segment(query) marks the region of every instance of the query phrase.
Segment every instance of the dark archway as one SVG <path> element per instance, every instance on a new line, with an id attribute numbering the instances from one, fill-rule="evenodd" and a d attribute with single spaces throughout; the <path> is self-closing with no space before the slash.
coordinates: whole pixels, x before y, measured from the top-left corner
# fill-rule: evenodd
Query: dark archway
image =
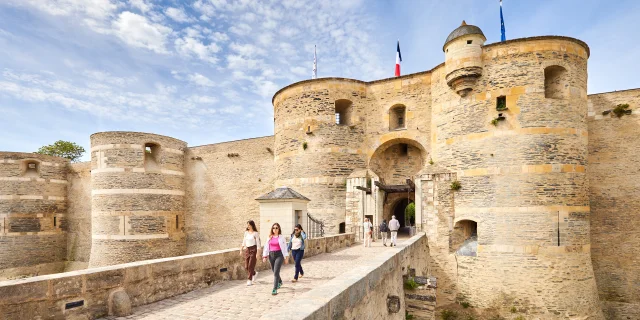
<path id="1" fill-rule="evenodd" d="M 406 224 L 405 211 L 406 208 L 409 203 L 409 199 L 408 198 L 404 198 L 396 203 L 394 208 L 393 209 L 392 213 L 400 223 L 401 228 L 403 228 L 407 226 Z"/>

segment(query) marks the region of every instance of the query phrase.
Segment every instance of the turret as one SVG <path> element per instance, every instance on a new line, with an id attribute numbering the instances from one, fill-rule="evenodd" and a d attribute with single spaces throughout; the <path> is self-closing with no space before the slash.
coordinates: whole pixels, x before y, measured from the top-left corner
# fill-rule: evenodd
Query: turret
<path id="1" fill-rule="evenodd" d="M 482 46 L 487 39 L 480 28 L 472 25 L 467 25 L 464 20 L 460 27 L 451 32 L 444 43 L 446 78 L 447 84 L 461 96 L 465 96 L 473 87 L 476 81 L 482 74 Z"/>

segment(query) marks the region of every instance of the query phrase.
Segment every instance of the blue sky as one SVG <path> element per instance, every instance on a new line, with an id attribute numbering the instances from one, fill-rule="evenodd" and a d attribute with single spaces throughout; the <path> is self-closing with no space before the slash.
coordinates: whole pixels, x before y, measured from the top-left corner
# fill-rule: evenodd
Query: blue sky
<path id="1" fill-rule="evenodd" d="M 280 87 L 311 77 L 314 44 L 318 46 L 318 77 L 336 76 L 370 80 L 394 76 L 395 42 L 400 39 L 403 59 L 402 74 L 429 70 L 443 61 L 442 45 L 448 34 L 464 20 L 482 28 L 489 44 L 501 39 L 498 0 L 428 1 L 326 0 L 322 1 L 122 0 L 0 0 L 0 150 L 30 152 L 59 139 L 73 141 L 89 149 L 89 135 L 95 132 L 118 130 L 151 132 L 179 138 L 193 146 L 274 134 L 271 97 Z M 589 63 L 589 94 L 640 87 L 640 38 L 637 26 L 640 15 L 640 2 L 583 0 L 543 1 L 503 0 L 507 39 L 544 35 L 564 35 L 584 40 L 592 48 Z"/>

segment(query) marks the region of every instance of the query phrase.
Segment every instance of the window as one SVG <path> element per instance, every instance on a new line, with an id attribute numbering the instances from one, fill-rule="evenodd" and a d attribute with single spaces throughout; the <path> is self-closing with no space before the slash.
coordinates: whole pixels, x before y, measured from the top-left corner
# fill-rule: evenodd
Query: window
<path id="1" fill-rule="evenodd" d="M 398 105 L 392 107 L 389 112 L 389 130 L 395 130 L 402 129 L 406 128 L 406 107 L 403 105 Z"/>
<path id="2" fill-rule="evenodd" d="M 22 176 L 27 177 L 39 177 L 40 175 L 40 163 L 36 160 L 25 160 L 22 164 Z"/>
<path id="3" fill-rule="evenodd" d="M 506 102 L 506 97 L 504 96 L 498 96 L 496 100 L 496 110 L 500 111 L 505 110 L 507 109 Z"/>
<path id="4" fill-rule="evenodd" d="M 352 107 L 352 101 L 345 99 L 340 99 L 335 101 L 335 123 L 338 125 L 351 125 Z"/>
<path id="5" fill-rule="evenodd" d="M 144 150 L 144 165 L 146 171 L 150 171 L 159 170 L 160 160 L 160 145 L 153 143 L 146 143 Z"/>
<path id="6" fill-rule="evenodd" d="M 554 99 L 565 99 L 568 87 L 568 76 L 567 71 L 564 67 L 558 66 L 550 66 L 544 69 L 545 83 L 544 81 L 545 89 L 545 98 Z"/>
<path id="7" fill-rule="evenodd" d="M 472 40 L 467 40 L 467 44 L 472 44 Z"/>
<path id="8" fill-rule="evenodd" d="M 467 256 L 477 256 L 477 250 L 478 237 L 477 228 L 477 222 L 470 220 L 461 220 L 455 224 L 454 228 L 451 233 L 450 239 L 451 251 L 455 251 L 456 255 Z"/>

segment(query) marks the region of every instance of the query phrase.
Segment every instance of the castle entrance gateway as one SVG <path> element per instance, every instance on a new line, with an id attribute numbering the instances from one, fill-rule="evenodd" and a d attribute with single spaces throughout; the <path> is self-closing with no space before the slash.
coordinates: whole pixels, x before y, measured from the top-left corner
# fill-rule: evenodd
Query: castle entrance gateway
<path id="1" fill-rule="evenodd" d="M 355 170 L 347 180 L 346 207 L 346 232 L 355 232 L 357 237 L 362 238 L 364 230 L 362 225 L 365 217 L 370 219 L 374 226 L 375 234 L 379 234 L 378 226 L 384 218 L 388 223 L 394 214 L 401 225 L 400 233 L 409 233 L 409 226 L 415 224 L 415 218 L 404 214 L 407 206 L 415 201 L 415 185 L 413 181 L 415 176 L 424 167 L 427 157 L 427 153 L 421 144 L 411 139 L 399 138 L 385 142 L 377 148 L 369 160 L 367 169 Z"/>

